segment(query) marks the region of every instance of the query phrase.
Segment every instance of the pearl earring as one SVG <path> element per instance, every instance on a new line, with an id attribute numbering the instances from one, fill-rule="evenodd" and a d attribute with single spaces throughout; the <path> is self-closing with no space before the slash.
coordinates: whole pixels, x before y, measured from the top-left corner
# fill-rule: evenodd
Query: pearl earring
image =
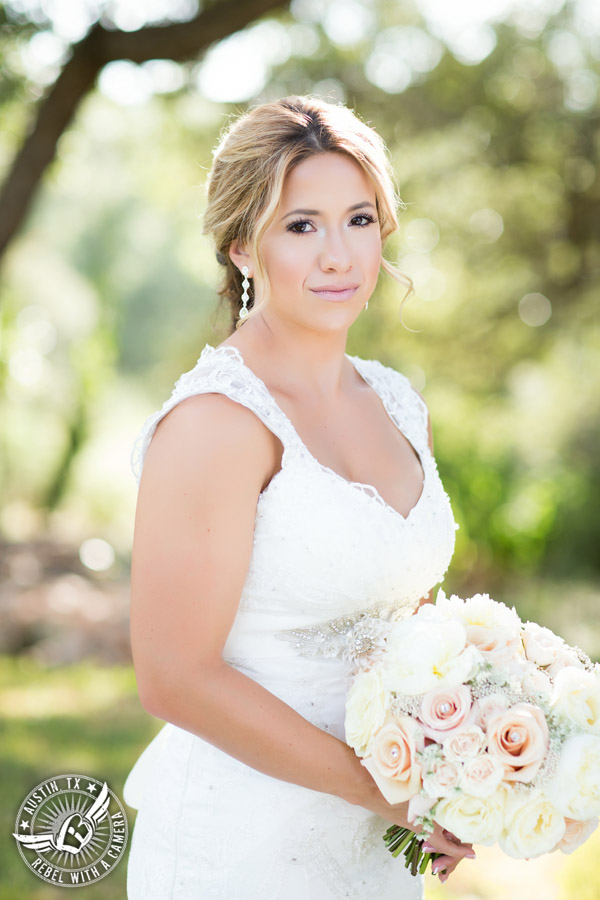
<path id="1" fill-rule="evenodd" d="M 365 310 L 368 309 L 368 301 L 369 303 L 368 299 L 365 305 Z"/>
<path id="2" fill-rule="evenodd" d="M 242 273 L 244 277 L 242 284 L 244 290 L 241 298 L 243 304 L 240 310 L 239 315 L 240 318 L 244 318 L 248 316 L 249 312 L 247 307 L 247 303 L 249 298 L 248 291 L 249 284 L 248 275 L 248 267 L 244 266 L 242 269 Z"/>

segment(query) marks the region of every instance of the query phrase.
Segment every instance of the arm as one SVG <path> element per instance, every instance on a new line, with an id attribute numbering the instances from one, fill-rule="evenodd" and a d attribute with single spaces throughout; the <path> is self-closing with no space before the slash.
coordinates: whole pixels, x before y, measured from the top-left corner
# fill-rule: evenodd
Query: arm
<path id="1" fill-rule="evenodd" d="M 159 424 L 148 449 L 141 479 L 136 512 L 131 573 L 131 643 L 140 699 L 147 711 L 203 738 L 244 763 L 274 777 L 360 802 L 370 793 L 372 779 L 347 745 L 317 728 L 261 686 L 223 661 L 222 651 L 235 617 L 252 550 L 257 497 L 277 466 L 278 441 L 251 411 L 220 394 L 205 394 L 183 400 Z"/>
<path id="2" fill-rule="evenodd" d="M 299 713 L 251 679 L 224 662 L 222 652 L 235 617 L 252 552 L 256 506 L 259 493 L 278 466 L 280 443 L 251 411 L 219 394 L 207 394 L 185 399 L 161 420 L 148 450 L 140 484 L 136 514 L 131 577 L 131 634 L 133 657 L 141 703 L 149 713 L 196 734 L 242 762 L 273 777 L 340 797 L 378 813 L 391 822 L 406 824 L 407 804 L 389 805 L 350 747 L 308 722 Z M 462 856 L 470 847 L 452 845 L 439 834 L 439 849 Z"/>

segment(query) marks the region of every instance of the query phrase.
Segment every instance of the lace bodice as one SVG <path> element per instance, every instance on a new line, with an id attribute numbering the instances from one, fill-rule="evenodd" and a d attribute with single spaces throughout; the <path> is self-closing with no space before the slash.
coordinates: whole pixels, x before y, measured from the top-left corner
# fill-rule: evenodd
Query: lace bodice
<path id="1" fill-rule="evenodd" d="M 377 640 L 377 618 L 410 616 L 421 597 L 442 580 L 453 553 L 456 524 L 428 444 L 427 408 L 406 377 L 377 361 L 347 356 L 361 376 L 380 398 L 391 419 L 412 445 L 421 461 L 424 475 L 422 494 L 406 518 L 386 503 L 373 486 L 346 480 L 312 456 L 262 380 L 247 367 L 239 350 L 231 346 L 212 347 L 206 344 L 195 366 L 179 378 L 169 399 L 144 424 L 132 450 L 132 468 L 139 481 L 145 454 L 158 422 L 181 400 L 199 393 L 219 392 L 252 410 L 283 443 L 282 466 L 258 497 L 251 557 L 236 616 L 223 652 L 224 660 L 264 686 L 315 725 L 344 741 L 345 700 L 357 657 L 369 641 Z M 139 810 L 128 870 L 129 900 L 212 900 L 255 900 L 268 896 L 276 900 L 362 900 L 366 898 L 422 900 L 422 886 L 386 851 L 381 837 L 389 823 L 341 799 L 269 777 L 246 766 L 192 734 L 168 723 L 135 764 L 123 789 L 126 802 Z M 238 845 L 231 849 L 231 823 L 235 818 Z"/>
<path id="2" fill-rule="evenodd" d="M 222 393 L 252 410 L 281 441 L 284 448 L 281 467 L 258 498 L 252 556 L 235 623 L 226 646 L 226 658 L 249 665 L 253 656 L 276 658 L 290 654 L 342 656 L 345 644 L 327 638 L 351 629 L 363 614 L 395 617 L 412 613 L 418 602 L 444 575 L 453 551 L 456 525 L 428 443 L 427 408 L 405 375 L 379 362 L 346 355 L 366 383 L 378 394 L 388 414 L 419 455 L 424 475 L 423 492 L 406 518 L 385 502 L 374 486 L 346 480 L 312 456 L 262 380 L 246 365 L 238 348 L 226 345 L 215 348 L 206 344 L 195 366 L 179 378 L 169 399 L 146 422 L 132 450 L 132 468 L 139 481 L 146 450 L 159 420 L 184 398 L 206 392 Z"/>

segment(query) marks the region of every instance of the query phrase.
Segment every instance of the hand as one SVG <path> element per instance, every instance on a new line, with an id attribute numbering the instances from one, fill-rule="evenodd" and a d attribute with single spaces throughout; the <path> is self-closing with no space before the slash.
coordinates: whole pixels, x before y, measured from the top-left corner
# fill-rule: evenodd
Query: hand
<path id="1" fill-rule="evenodd" d="M 346 797 L 350 802 L 357 803 L 392 823 L 419 833 L 422 829 L 408 821 L 408 802 L 397 804 L 389 804 L 365 768 L 359 764 L 356 768 L 360 793 L 359 797 Z M 471 843 L 461 843 L 453 834 L 435 823 L 434 831 L 428 835 L 423 844 L 424 851 L 441 854 L 432 864 L 432 871 L 444 882 L 463 858 L 476 858 Z"/>
<path id="2" fill-rule="evenodd" d="M 443 884 L 462 859 L 466 858 L 475 859 L 475 853 L 470 843 L 463 843 L 453 834 L 436 823 L 434 830 L 423 843 L 423 851 L 441 854 L 432 863 L 432 873 L 437 875 Z"/>

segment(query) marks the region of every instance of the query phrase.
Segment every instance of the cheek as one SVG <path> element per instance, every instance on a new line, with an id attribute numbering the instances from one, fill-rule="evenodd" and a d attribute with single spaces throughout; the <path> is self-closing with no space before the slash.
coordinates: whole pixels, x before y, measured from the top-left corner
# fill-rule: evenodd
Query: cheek
<path id="1" fill-rule="evenodd" d="M 291 237 L 286 240 L 272 242 L 267 253 L 263 253 L 269 276 L 273 284 L 285 284 L 287 291 L 297 282 L 302 283 L 307 275 L 306 254 L 303 250 L 301 240 L 294 241 Z"/>

